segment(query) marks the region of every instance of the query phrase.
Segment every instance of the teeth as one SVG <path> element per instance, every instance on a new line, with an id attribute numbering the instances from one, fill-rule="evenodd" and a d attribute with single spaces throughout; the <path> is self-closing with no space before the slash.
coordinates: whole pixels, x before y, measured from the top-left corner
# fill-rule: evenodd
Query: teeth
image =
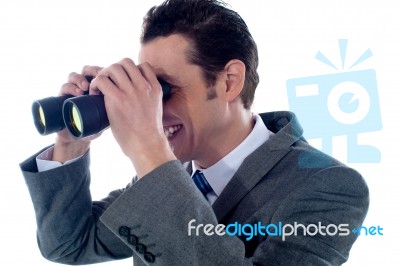
<path id="1" fill-rule="evenodd" d="M 183 126 L 179 125 L 175 125 L 177 126 L 172 126 L 165 128 L 164 129 L 164 133 L 167 138 L 171 138 L 175 132 L 176 132 Z"/>

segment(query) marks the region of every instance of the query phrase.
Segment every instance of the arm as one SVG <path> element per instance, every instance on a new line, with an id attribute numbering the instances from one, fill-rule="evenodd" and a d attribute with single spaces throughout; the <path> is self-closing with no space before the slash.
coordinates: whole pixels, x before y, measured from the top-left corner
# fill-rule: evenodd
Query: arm
<path id="1" fill-rule="evenodd" d="M 119 231 L 121 226 L 131 227 L 131 233 L 137 236 L 140 244 L 145 245 L 147 252 L 155 256 L 155 265 L 184 265 L 191 262 L 197 262 L 203 265 L 243 265 L 244 257 L 244 245 L 238 238 L 225 236 L 188 236 L 187 229 L 188 222 L 194 218 L 199 223 L 218 224 L 212 209 L 193 183 L 179 161 L 171 161 L 159 167 L 125 190 L 117 190 L 110 193 L 108 197 L 98 202 L 91 202 L 90 191 L 89 154 L 85 154 L 82 158 L 75 162 L 49 171 L 38 173 L 34 160 L 36 155 L 20 164 L 34 205 L 37 223 L 37 233 L 39 248 L 45 258 L 55 262 L 70 264 L 86 264 L 130 257 L 135 253 L 144 260 L 144 254 L 139 253 L 133 245 L 129 243 L 127 237 L 121 236 Z M 213 252 L 212 257 L 207 253 Z"/>
<path id="2" fill-rule="evenodd" d="M 252 257 L 245 257 L 245 244 L 237 237 L 229 236 L 205 235 L 201 230 L 199 235 L 188 235 L 188 224 L 192 219 L 196 219 L 196 224 L 218 224 L 212 209 L 199 192 L 179 162 L 173 161 L 163 165 L 147 175 L 126 191 L 101 217 L 101 221 L 140 257 L 144 260 L 144 255 L 136 250 L 136 246 L 129 243 L 126 236 L 121 236 L 118 229 L 122 226 L 128 226 L 132 235 L 138 236 L 138 243 L 145 247 L 145 251 L 155 256 L 154 265 L 310 265 L 340 265 L 346 261 L 351 247 L 357 236 L 350 232 L 347 236 L 330 235 L 303 236 L 300 229 L 297 236 L 287 236 L 284 242 L 280 236 L 267 236 L 259 243 Z M 308 179 L 304 184 L 294 191 L 282 202 L 271 220 L 264 214 L 268 212 L 267 207 L 260 209 L 261 216 L 249 217 L 253 222 L 289 224 L 300 223 L 305 225 L 322 223 L 322 227 L 331 224 L 338 225 L 342 223 L 348 224 L 349 231 L 363 223 L 368 206 L 368 190 L 362 178 L 353 170 L 342 167 L 322 171 Z"/>
<path id="3" fill-rule="evenodd" d="M 89 162 L 89 154 L 85 154 L 79 161 L 51 170 L 39 173 L 37 170 L 35 161 L 36 155 L 23 162 L 21 166 L 32 200 L 36 216 L 38 245 L 44 257 L 53 261 L 71 264 L 84 264 L 124 258 L 132 256 L 132 252 L 107 228 L 99 221 L 99 217 L 110 204 L 123 193 L 123 190 L 117 190 L 110 193 L 108 197 L 98 202 L 92 202 L 89 187 L 90 183 Z"/>
<path id="4" fill-rule="evenodd" d="M 195 186 L 190 177 L 179 161 L 170 161 L 146 175 L 132 186 L 108 208 L 100 219 L 104 224 L 141 258 L 146 263 L 144 254 L 128 241 L 127 237 L 119 234 L 120 226 L 126 226 L 130 228 L 130 233 L 138 238 L 138 244 L 143 245 L 145 252 L 154 256 L 153 265 L 253 265 L 250 261 L 245 258 L 245 248 L 243 242 L 236 237 L 212 235 L 208 236 L 201 233 L 197 236 L 188 234 L 188 224 L 190 220 L 195 219 L 197 224 L 218 224 L 217 220 L 211 207 L 204 197 Z"/>

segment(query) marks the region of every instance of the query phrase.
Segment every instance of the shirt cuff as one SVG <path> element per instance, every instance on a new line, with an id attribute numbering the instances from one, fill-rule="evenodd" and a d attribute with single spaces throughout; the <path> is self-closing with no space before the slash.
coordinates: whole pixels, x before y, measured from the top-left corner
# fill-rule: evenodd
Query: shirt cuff
<path id="1" fill-rule="evenodd" d="M 63 164 L 61 162 L 55 161 L 52 160 L 54 150 L 54 146 L 52 146 L 41 153 L 36 157 L 36 161 L 38 170 L 38 172 L 42 172 L 54 169 L 61 166 L 72 163 L 76 161 L 82 157 L 84 155 L 82 155 L 78 157 L 67 161 Z"/>

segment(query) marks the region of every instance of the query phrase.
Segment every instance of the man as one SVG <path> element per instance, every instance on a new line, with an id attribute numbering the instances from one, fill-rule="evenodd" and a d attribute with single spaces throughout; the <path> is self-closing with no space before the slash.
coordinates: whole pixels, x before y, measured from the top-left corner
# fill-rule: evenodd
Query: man
<path id="1" fill-rule="evenodd" d="M 78 95 L 89 89 L 91 94 L 103 93 L 112 132 L 125 155 L 133 162 L 137 175 L 127 188 L 113 191 L 102 201 L 92 202 L 89 189 L 89 139 L 74 140 L 66 131 L 59 132 L 55 144 L 25 161 L 21 165 L 35 208 L 38 230 L 38 243 L 43 256 L 50 260 L 70 264 L 85 264 L 132 257 L 136 265 L 340 265 L 348 259 L 350 249 L 357 237 L 348 230 L 361 225 L 366 215 L 369 200 L 367 186 L 358 173 L 308 145 L 302 136 L 302 130 L 294 115 L 288 112 L 276 112 L 257 115 L 250 110 L 258 80 L 257 67 L 258 63 L 257 48 L 245 24 L 238 14 L 214 0 L 171 0 L 149 10 L 143 24 L 142 44 L 137 65 L 128 58 L 106 68 L 85 67 L 81 74 L 72 73 L 60 93 Z M 172 89 L 170 98 L 163 104 L 158 77 L 170 84 Z M 282 225 L 293 225 L 285 229 L 296 229 L 296 233 L 282 235 Z M 258 229 L 249 234 L 249 225 L 258 225 Z M 90 84 L 84 76 L 95 76 Z M 227 225 L 225 232 L 218 224 Z"/>

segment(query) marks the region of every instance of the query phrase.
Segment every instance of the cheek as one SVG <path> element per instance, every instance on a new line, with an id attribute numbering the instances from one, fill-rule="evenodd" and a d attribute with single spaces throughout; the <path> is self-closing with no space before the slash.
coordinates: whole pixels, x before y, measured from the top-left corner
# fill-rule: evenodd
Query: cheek
<path id="1" fill-rule="evenodd" d="M 195 106 L 185 106 L 185 108 L 179 108 L 179 116 L 182 122 L 184 127 L 184 131 L 186 138 L 189 143 L 186 144 L 193 146 L 201 140 L 203 134 L 204 136 L 204 130 L 207 126 L 207 121 L 205 112 L 198 111 L 198 109 L 192 108 Z"/>
<path id="2" fill-rule="evenodd" d="M 207 131 L 210 127 L 212 128 L 216 126 L 214 125 L 219 118 L 218 112 L 221 111 L 218 105 L 217 99 L 210 100 L 206 100 L 204 94 L 183 95 L 179 93 L 175 93 L 165 104 L 166 113 L 181 120 L 185 128 L 185 132 L 188 137 L 197 139 L 201 137 L 202 133 L 208 135 Z"/>
<path id="3" fill-rule="evenodd" d="M 209 105 L 204 105 L 193 113 L 192 114 L 190 123 L 192 132 L 194 135 L 195 141 L 199 142 L 203 142 L 209 140 L 209 138 L 212 138 L 221 121 L 220 122 L 218 111 L 212 108 L 214 106 L 207 104 Z"/>

